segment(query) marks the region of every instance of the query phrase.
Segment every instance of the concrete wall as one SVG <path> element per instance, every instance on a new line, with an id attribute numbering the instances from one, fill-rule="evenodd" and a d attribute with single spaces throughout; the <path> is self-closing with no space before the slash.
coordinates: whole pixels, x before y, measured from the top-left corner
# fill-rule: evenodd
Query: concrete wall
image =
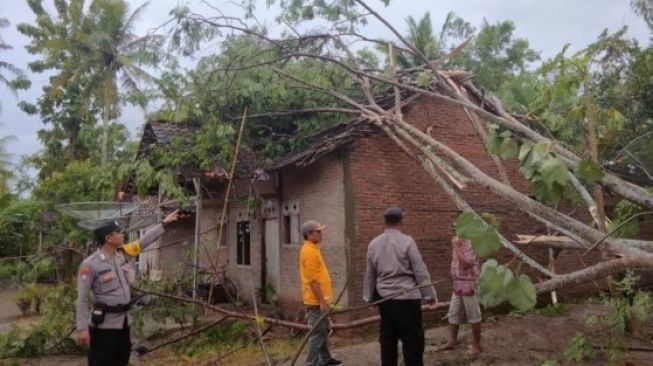
<path id="1" fill-rule="evenodd" d="M 280 178 L 282 185 L 281 202 L 288 200 L 298 200 L 300 205 L 299 214 L 300 223 L 312 219 L 327 225 L 321 246 L 321 251 L 330 273 L 334 292 L 334 296 L 338 296 L 345 282 L 347 271 L 347 266 L 345 250 L 345 229 L 343 171 L 340 153 L 332 153 L 306 168 L 287 167 L 282 169 Z M 298 259 L 301 245 L 281 245 L 281 279 L 282 289 L 278 299 L 283 306 L 292 308 L 301 306 L 302 298 Z M 346 295 L 342 302 L 346 304 L 347 300 Z"/>
<path id="2" fill-rule="evenodd" d="M 160 240 L 160 251 L 159 262 L 163 277 L 170 279 L 178 278 L 192 274 L 194 231 L 194 218 L 185 218 L 166 227 L 166 231 Z"/>

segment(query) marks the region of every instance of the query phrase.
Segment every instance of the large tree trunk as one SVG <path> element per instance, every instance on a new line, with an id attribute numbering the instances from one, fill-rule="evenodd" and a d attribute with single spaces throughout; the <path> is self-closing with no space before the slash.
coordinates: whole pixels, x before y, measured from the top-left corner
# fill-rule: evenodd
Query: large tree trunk
<path id="1" fill-rule="evenodd" d="M 511 202 L 522 211 L 543 222 L 573 233 L 590 242 L 596 242 L 604 239 L 604 235 L 599 231 L 583 223 L 576 220 L 530 198 L 508 186 L 504 185 L 482 171 L 477 167 L 447 146 L 437 141 L 414 127 L 402 121 L 394 120 L 385 122 L 397 125 L 411 134 L 421 143 L 427 144 L 448 158 L 479 184 L 495 194 Z M 605 239 L 601 246 L 620 253 L 647 257 L 653 262 L 653 254 L 645 253 L 637 249 L 628 247 L 613 239 Z"/>
<path id="2" fill-rule="evenodd" d="M 584 91 L 583 100 L 585 107 L 585 115 L 588 126 L 588 140 L 590 152 L 590 160 L 598 166 L 600 166 L 598 150 L 597 125 L 596 118 L 592 101 L 588 77 L 587 73 L 582 84 Z M 596 206 L 596 221 L 599 231 L 606 233 L 608 229 L 606 221 L 605 207 L 603 190 L 600 184 L 593 184 L 593 193 Z M 612 284 L 612 277 L 608 276 L 608 284 L 611 294 L 615 295 L 615 290 Z M 601 252 L 601 258 L 605 261 L 608 257 L 608 253 L 602 249 Z M 590 71 L 586 69 L 586 73 Z"/>
<path id="3" fill-rule="evenodd" d="M 567 287 L 578 285 L 591 281 L 604 278 L 610 275 L 623 272 L 627 270 L 640 269 L 648 269 L 653 268 L 653 261 L 647 258 L 637 257 L 625 257 L 623 258 L 610 260 L 564 275 L 560 275 L 541 283 L 536 284 L 535 287 L 538 294 L 542 294 L 546 293 Z"/>
<path id="4" fill-rule="evenodd" d="M 427 160 L 423 155 L 416 155 L 400 140 L 388 126 L 381 124 L 380 126 L 383 130 L 402 150 L 407 155 L 418 162 L 438 185 L 447 193 L 459 210 L 463 211 L 465 210 L 474 211 L 467 201 L 437 172 L 431 161 Z M 520 250 L 499 232 L 500 239 L 503 246 L 514 253 L 518 258 L 535 269 L 548 276 L 553 276 L 553 273 Z M 404 137 L 411 141 L 415 141 L 409 136 L 400 133 L 404 131 L 397 131 Z M 420 150 L 427 156 L 424 150 Z M 413 143 L 419 147 L 419 144 Z"/>

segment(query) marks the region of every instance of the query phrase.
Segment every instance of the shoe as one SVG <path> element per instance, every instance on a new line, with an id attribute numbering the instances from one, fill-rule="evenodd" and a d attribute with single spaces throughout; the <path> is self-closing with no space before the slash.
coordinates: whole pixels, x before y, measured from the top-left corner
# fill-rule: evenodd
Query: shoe
<path id="1" fill-rule="evenodd" d="M 334 358 L 332 358 L 326 363 L 321 366 L 341 366 L 343 365 L 342 361 L 338 360 Z"/>

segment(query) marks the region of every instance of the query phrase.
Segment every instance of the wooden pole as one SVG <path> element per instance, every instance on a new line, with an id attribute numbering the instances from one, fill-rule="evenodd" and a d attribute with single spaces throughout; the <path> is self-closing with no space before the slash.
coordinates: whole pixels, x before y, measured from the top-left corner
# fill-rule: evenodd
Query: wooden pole
<path id="1" fill-rule="evenodd" d="M 195 230 L 194 241 L 193 264 L 193 289 L 192 296 L 194 299 L 197 297 L 197 293 L 198 255 L 198 251 L 200 239 L 200 227 L 201 223 L 202 203 L 202 193 L 201 186 L 199 178 L 193 178 L 193 181 L 196 193 L 195 204 L 196 208 L 195 217 Z"/>
<path id="2" fill-rule="evenodd" d="M 242 118 L 237 139 L 234 155 L 228 178 L 228 182 L 225 194 L 221 216 L 219 224 L 218 235 L 215 251 L 216 251 L 216 258 L 215 262 L 211 260 L 212 272 L 212 278 L 216 278 L 217 274 L 217 269 L 218 253 L 221 243 L 225 219 L 229 202 L 229 197 L 237 164 L 240 147 L 245 124 L 248 110 L 249 108 L 245 107 Z M 209 284 L 209 292 L 207 300 L 207 306 L 210 302 L 213 294 L 213 286 Z"/>

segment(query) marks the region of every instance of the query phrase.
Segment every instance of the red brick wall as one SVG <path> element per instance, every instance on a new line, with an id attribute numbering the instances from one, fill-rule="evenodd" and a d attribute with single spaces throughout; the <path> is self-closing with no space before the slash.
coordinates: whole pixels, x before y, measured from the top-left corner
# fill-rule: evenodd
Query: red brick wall
<path id="1" fill-rule="evenodd" d="M 450 295 L 451 288 L 449 271 L 451 252 L 449 241 L 452 233 L 446 227 L 453 222 L 456 215 L 456 207 L 446 194 L 425 172 L 416 162 L 408 157 L 385 135 L 379 133 L 368 138 L 360 139 L 355 145 L 351 153 L 351 174 L 355 199 L 355 239 L 354 264 L 350 294 L 353 304 L 361 301 L 367 244 L 383 230 L 382 213 L 389 205 L 398 205 L 405 209 L 406 216 L 403 231 L 412 236 L 416 241 L 434 280 L 443 280 L 436 286 L 441 300 L 446 300 Z M 475 130 L 461 109 L 432 99 L 423 98 L 410 105 L 404 112 L 405 120 L 424 131 L 430 126 L 432 136 L 457 152 L 488 174 L 498 179 L 497 170 Z M 463 196 L 477 211 L 494 213 L 501 220 L 501 232 L 510 239 L 514 239 L 514 234 L 546 234 L 546 229 L 510 204 L 480 186 L 472 184 L 464 190 Z M 556 263 L 556 270 L 561 273 L 580 266 L 575 253 L 563 252 Z M 518 176 L 516 160 L 506 164 L 513 187 L 524 192 L 528 192 L 528 183 Z M 526 251 L 540 262 L 546 264 L 548 249 L 531 249 Z M 574 210 L 568 208 L 560 210 L 587 219 L 586 210 L 580 207 Z M 497 257 L 502 263 L 512 258 L 511 253 L 503 249 Z M 591 262 L 594 258 L 587 257 L 584 261 Z"/>

